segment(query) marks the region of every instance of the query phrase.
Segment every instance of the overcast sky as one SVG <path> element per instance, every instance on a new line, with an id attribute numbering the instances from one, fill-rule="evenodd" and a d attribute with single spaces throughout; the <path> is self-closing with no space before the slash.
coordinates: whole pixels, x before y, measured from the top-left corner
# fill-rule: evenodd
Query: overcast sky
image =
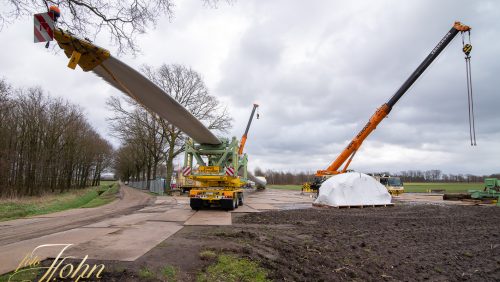
<path id="1" fill-rule="evenodd" d="M 120 56 L 121 60 L 136 68 L 144 64 L 158 66 L 163 63 L 186 65 L 201 73 L 211 93 L 227 105 L 234 119 L 234 127 L 230 134 L 241 137 L 254 101 L 260 104 L 260 119 L 253 123 L 246 146 L 250 159 L 250 168 L 257 168 L 296 171 L 313 171 L 326 168 L 364 125 L 377 107 L 386 102 L 457 20 L 472 26 L 472 67 L 476 109 L 477 147 L 471 147 L 469 139 L 465 66 L 460 35 L 455 39 L 393 109 L 391 113 L 367 139 L 351 164 L 351 168 L 363 172 L 439 169 L 446 173 L 490 174 L 500 172 L 500 22 L 500 1 L 494 1 L 270 1 L 237 1 L 230 5 L 221 3 L 217 9 L 207 7 L 199 0 L 176 0 L 175 15 L 171 22 L 166 18 L 160 20 L 156 28 L 139 37 L 140 54 L 136 56 Z M 67 69 L 67 59 L 62 53 L 56 54 L 45 49 L 42 44 L 33 44 L 32 17 L 26 17 L 1 30 L 0 75 L 16 87 L 40 85 L 53 96 L 60 96 L 82 107 L 90 123 L 104 136 L 110 136 L 106 118 L 112 114 L 106 109 L 105 102 L 110 95 L 123 95 L 93 74 Z M 106 40 L 97 44 L 115 50 Z"/>

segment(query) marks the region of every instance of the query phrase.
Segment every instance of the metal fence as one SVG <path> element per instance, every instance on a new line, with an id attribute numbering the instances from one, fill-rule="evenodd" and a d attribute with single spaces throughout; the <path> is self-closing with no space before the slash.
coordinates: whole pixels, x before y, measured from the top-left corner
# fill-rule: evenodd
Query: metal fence
<path id="1" fill-rule="evenodd" d="M 162 195 L 164 194 L 166 185 L 165 184 L 165 179 L 157 179 L 155 180 L 149 180 L 149 191 L 157 194 Z M 147 190 L 148 190 L 148 181 L 129 181 L 128 185 L 127 186 L 138 189 Z"/>

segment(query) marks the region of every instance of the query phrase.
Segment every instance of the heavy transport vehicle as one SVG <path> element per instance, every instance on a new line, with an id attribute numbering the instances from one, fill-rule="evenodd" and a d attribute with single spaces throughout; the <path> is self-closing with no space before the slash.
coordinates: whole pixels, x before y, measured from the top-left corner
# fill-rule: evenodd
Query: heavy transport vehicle
<path id="1" fill-rule="evenodd" d="M 248 176 L 255 182 L 257 186 L 263 188 L 266 184 L 265 180 L 255 177 L 247 171 L 248 156 L 243 151 L 252 119 L 258 106 L 254 105 L 247 127 L 240 144 L 235 137 L 231 139 L 217 137 L 184 107 L 157 85 L 117 58 L 111 55 L 109 51 L 96 45 L 89 40 L 79 38 L 68 31 L 64 31 L 57 27 L 57 19 L 60 15 L 60 10 L 51 7 L 47 13 L 34 14 L 34 32 L 35 42 L 47 42 L 46 47 L 54 39 L 69 59 L 68 68 L 75 69 L 78 65 L 85 72 L 91 71 L 150 111 L 178 128 L 191 138 L 185 144 L 186 156 L 185 165 L 182 171 L 183 175 L 191 180 L 183 184 L 183 188 L 191 184 L 190 199 L 192 208 L 196 209 L 213 204 L 217 204 L 225 209 L 234 209 L 239 205 L 243 204 L 243 192 L 242 188 L 248 181 Z"/>
<path id="2" fill-rule="evenodd" d="M 231 139 L 221 139 L 221 144 L 214 145 L 206 144 L 201 144 L 188 140 L 185 145 L 185 153 L 183 173 L 185 177 L 194 181 L 199 185 L 190 189 L 189 195 L 191 208 L 195 210 L 213 206 L 217 206 L 227 210 L 232 210 L 237 208 L 244 203 L 244 188 L 249 182 L 249 175 L 247 169 L 248 158 L 247 154 L 243 153 L 249 130 L 256 110 L 258 105 L 254 104 L 251 114 L 244 133 L 239 143 L 235 136 Z"/>
<path id="3" fill-rule="evenodd" d="M 221 144 L 216 145 L 198 144 L 189 139 L 185 146 L 185 153 L 183 174 L 186 178 L 194 180 L 198 185 L 192 188 L 189 193 L 191 209 L 197 210 L 214 205 L 220 206 L 223 209 L 232 210 L 243 204 L 243 191 L 242 186 L 246 184 L 247 180 L 247 158 L 246 154 L 241 157 L 238 153 L 238 141 L 234 136 L 231 140 L 227 139 L 223 139 Z M 242 176 L 238 175 L 239 170 L 243 172 Z"/>
<path id="4" fill-rule="evenodd" d="M 388 101 L 380 106 L 371 117 L 367 123 L 330 165 L 329 167 L 323 170 L 318 170 L 315 175 L 315 179 L 310 183 L 303 184 L 303 191 L 318 191 L 322 183 L 328 178 L 334 175 L 347 172 L 350 164 L 363 142 L 376 128 L 381 121 L 388 116 L 392 109 L 399 100 L 427 68 L 438 56 L 458 33 L 470 32 L 471 28 L 459 22 L 455 22 L 453 26 L 438 43 L 424 60 Z M 463 43 L 463 50 L 466 55 L 466 63 L 473 46 Z M 469 76 L 468 79 L 468 86 L 469 84 Z"/>

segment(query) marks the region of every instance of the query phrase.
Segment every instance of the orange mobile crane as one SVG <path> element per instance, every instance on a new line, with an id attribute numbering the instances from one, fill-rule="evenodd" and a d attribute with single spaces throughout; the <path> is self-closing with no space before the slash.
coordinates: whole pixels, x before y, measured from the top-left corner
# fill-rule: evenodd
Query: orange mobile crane
<path id="1" fill-rule="evenodd" d="M 404 95 L 411 86 L 441 52 L 452 40 L 459 32 L 470 32 L 470 27 L 456 21 L 453 26 L 439 42 L 436 46 L 391 98 L 390 100 L 377 109 L 365 126 L 352 140 L 327 169 L 323 170 L 318 170 L 315 175 L 316 177 L 312 183 L 305 183 L 303 187 L 303 191 L 317 191 L 324 181 L 331 176 L 346 172 L 353 158 L 363 142 L 377 126 L 390 112 L 399 99 Z M 470 59 L 469 54 L 472 48 L 470 44 L 464 44 L 463 49 L 464 52 Z M 344 163 L 346 164 L 341 168 Z"/>

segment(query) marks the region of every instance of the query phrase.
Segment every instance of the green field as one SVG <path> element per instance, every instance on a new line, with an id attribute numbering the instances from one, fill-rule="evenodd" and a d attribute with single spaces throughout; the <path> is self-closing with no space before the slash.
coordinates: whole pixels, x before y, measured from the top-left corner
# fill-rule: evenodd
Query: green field
<path id="1" fill-rule="evenodd" d="M 100 181 L 100 186 L 108 186 L 112 185 L 116 183 L 119 183 L 115 180 L 104 180 Z"/>
<path id="2" fill-rule="evenodd" d="M 268 185 L 267 187 L 272 189 L 289 190 L 296 190 L 300 191 L 302 188 L 302 186 L 300 185 Z"/>
<path id="3" fill-rule="evenodd" d="M 484 183 L 417 183 L 419 182 L 412 183 L 408 182 L 404 184 L 405 192 L 419 192 L 424 193 L 430 190 L 444 190 L 449 193 L 460 193 L 467 192 L 467 190 L 474 190 L 472 189 L 482 190 L 484 187 Z M 271 189 L 297 190 L 300 191 L 301 189 L 301 185 L 268 185 L 267 187 Z"/>
<path id="4" fill-rule="evenodd" d="M 106 204 L 116 199 L 116 197 L 119 187 L 115 182 L 104 182 L 98 187 L 94 187 L 71 191 L 60 194 L 54 194 L 37 197 L 28 197 L 16 199 L 0 199 L 0 221 L 4 221 L 36 215 L 46 214 L 76 208 L 86 208 L 95 207 Z"/>
<path id="5" fill-rule="evenodd" d="M 419 183 L 417 182 L 413 183 L 404 183 L 405 192 L 426 192 L 429 190 L 444 190 L 449 193 L 456 193 L 467 192 L 467 190 L 474 190 L 472 189 L 481 190 L 484 188 L 484 183 Z"/>

